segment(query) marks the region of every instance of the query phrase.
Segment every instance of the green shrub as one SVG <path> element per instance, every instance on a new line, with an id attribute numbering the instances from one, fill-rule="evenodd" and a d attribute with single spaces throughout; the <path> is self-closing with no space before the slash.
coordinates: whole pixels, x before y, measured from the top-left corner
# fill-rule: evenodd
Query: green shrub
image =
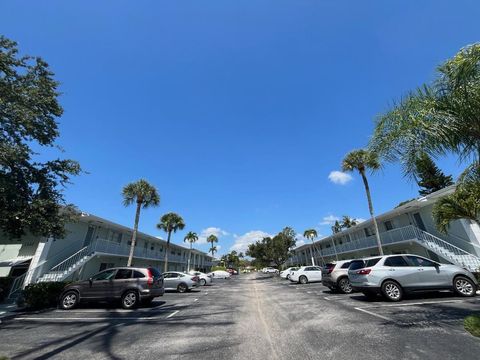
<path id="1" fill-rule="evenodd" d="M 477 337 L 480 337 L 480 315 L 473 315 L 466 317 L 464 320 L 464 325 L 465 329 L 473 335 Z"/>
<path id="2" fill-rule="evenodd" d="M 22 297 L 26 307 L 32 310 L 37 310 L 57 306 L 58 299 L 67 283 L 65 282 L 43 282 L 41 283 L 31 284 L 26 287 L 22 293 Z"/>
<path id="3" fill-rule="evenodd" d="M 211 269 L 211 271 L 221 270 L 226 271 L 226 268 L 223 266 L 213 266 Z"/>
<path id="4" fill-rule="evenodd" d="M 0 302 L 1 302 L 8 296 L 10 289 L 11 286 L 13 282 L 14 278 L 10 277 L 4 277 L 0 278 Z"/>

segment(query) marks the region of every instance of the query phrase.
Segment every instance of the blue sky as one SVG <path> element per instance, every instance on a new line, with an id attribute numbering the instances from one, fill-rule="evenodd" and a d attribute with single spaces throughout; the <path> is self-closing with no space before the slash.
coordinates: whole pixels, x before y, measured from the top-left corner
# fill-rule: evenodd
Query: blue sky
<path id="1" fill-rule="evenodd" d="M 214 232 L 220 236 L 220 254 L 233 248 L 241 250 L 251 241 L 291 226 L 299 232 L 315 226 L 323 236 L 330 233 L 329 219 L 346 214 L 359 218 L 368 218 L 368 211 L 362 183 L 356 175 L 344 185 L 331 183 L 328 175 L 339 168 L 342 157 L 350 150 L 365 146 L 372 131 L 374 118 L 407 91 L 433 78 L 436 65 L 455 54 L 460 48 L 480 39 L 479 14 L 480 6 L 477 1 L 380 1 L 267 0 L 245 1 L 221 0 L 197 1 L 2 1 L 0 33 L 18 42 L 22 52 L 43 57 L 51 66 L 61 84 L 61 103 L 66 111 L 60 121 L 61 135 L 58 143 L 65 148 L 64 156 L 79 160 L 88 173 L 78 177 L 66 191 L 66 198 L 83 210 L 128 226 L 133 224 L 134 209 L 121 206 L 121 190 L 124 184 L 144 177 L 157 187 L 161 195 L 161 206 L 142 212 L 140 227 L 143 232 L 164 236 L 154 228 L 161 214 L 174 210 L 183 216 L 189 229 L 203 234 Z M 403 178 L 398 166 L 387 164 L 382 172 L 370 177 L 374 203 L 378 213 L 391 209 L 400 201 L 415 197 L 417 186 Z M 445 172 L 457 175 L 462 168 L 452 159 L 440 159 L 439 164 Z M 183 232 L 175 234 L 173 242 L 182 243 Z M 207 250 L 207 245 L 199 244 L 200 249 Z"/>

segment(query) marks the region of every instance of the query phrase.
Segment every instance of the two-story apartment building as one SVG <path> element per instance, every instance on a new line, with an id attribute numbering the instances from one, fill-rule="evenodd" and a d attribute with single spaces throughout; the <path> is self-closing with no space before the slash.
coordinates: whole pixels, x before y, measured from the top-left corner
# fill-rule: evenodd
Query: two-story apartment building
<path id="1" fill-rule="evenodd" d="M 0 277 L 15 277 L 12 293 L 31 282 L 73 280 L 87 278 L 99 271 L 110 267 L 126 265 L 131 246 L 132 229 L 93 215 L 82 213 L 77 221 L 66 224 L 67 235 L 62 239 L 56 239 L 31 236 L 26 236 L 21 239 L 11 239 L 0 235 Z M 166 248 L 166 241 L 162 239 L 139 232 L 137 238 L 133 261 L 133 266 L 152 266 L 163 271 Z M 189 253 L 189 249 L 175 244 L 170 244 L 168 259 L 168 269 L 176 271 L 186 271 Z M 208 272 L 212 265 L 212 257 L 197 250 L 193 250 L 191 257 L 191 268 Z"/>
<path id="2" fill-rule="evenodd" d="M 465 267 L 472 271 L 480 271 L 480 230 L 477 223 L 465 219 L 452 222 L 447 234 L 442 234 L 436 229 L 432 213 L 432 209 L 435 202 L 442 197 L 452 193 L 456 187 L 451 186 L 424 197 L 414 200 L 376 217 L 384 254 L 412 253 L 430 258 L 436 261 L 452 263 Z M 295 249 L 294 255 L 289 261 L 289 265 L 311 264 L 312 255 L 317 265 L 328 261 L 352 259 L 378 255 L 378 248 L 372 219 L 335 234 L 323 238 L 313 243 L 308 243 Z"/>

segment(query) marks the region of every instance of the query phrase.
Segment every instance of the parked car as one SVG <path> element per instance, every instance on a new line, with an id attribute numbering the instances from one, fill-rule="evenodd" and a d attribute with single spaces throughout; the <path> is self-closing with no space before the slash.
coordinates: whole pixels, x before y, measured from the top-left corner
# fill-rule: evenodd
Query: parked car
<path id="1" fill-rule="evenodd" d="M 290 275 L 291 271 L 295 271 L 299 269 L 298 267 L 290 267 L 280 272 L 280 277 L 288 280 L 290 279 Z"/>
<path id="2" fill-rule="evenodd" d="M 322 281 L 322 269 L 318 266 L 304 266 L 290 273 L 290 281 L 305 284 L 309 282 L 318 282 Z"/>
<path id="3" fill-rule="evenodd" d="M 198 276 L 174 271 L 170 271 L 163 273 L 165 290 L 175 290 L 179 292 L 179 293 L 183 293 L 188 291 L 198 286 L 200 280 Z"/>
<path id="4" fill-rule="evenodd" d="M 271 267 L 267 267 L 267 268 L 262 269 L 263 273 L 267 274 L 271 273 L 275 274 L 279 272 L 279 270 Z"/>
<path id="5" fill-rule="evenodd" d="M 199 278 L 199 285 L 201 285 L 203 286 L 212 284 L 212 276 L 208 274 L 206 274 L 202 272 L 192 270 L 188 273 L 191 275 L 198 276 Z"/>
<path id="6" fill-rule="evenodd" d="M 213 276 L 212 277 L 212 278 L 217 279 L 228 279 L 232 276 L 231 275 L 229 272 L 221 270 L 216 270 L 208 274 Z"/>
<path id="7" fill-rule="evenodd" d="M 62 309 L 69 310 L 74 308 L 81 302 L 87 302 L 120 301 L 123 308 L 130 309 L 137 307 L 141 302 L 145 303 L 149 303 L 156 297 L 164 295 L 164 282 L 161 274 L 156 268 L 137 268 L 132 267 L 122 268 L 111 268 L 98 273 L 87 280 L 74 282 L 66 286 L 60 296 L 59 304 Z"/>
<path id="8" fill-rule="evenodd" d="M 345 294 L 349 294 L 353 292 L 348 276 L 348 269 L 352 260 L 343 260 L 338 262 L 327 263 L 324 267 L 322 273 L 322 284 L 327 287 L 334 291 L 339 291 Z"/>
<path id="9" fill-rule="evenodd" d="M 348 270 L 348 274 L 353 290 L 357 290 L 363 293 L 369 298 L 381 294 L 389 301 L 400 301 L 406 293 L 445 290 L 450 290 L 461 296 L 467 297 L 476 295 L 478 283 L 474 276 L 468 271 L 456 265 L 441 264 L 417 255 L 405 254 L 407 255 L 392 255 L 373 257 L 352 261 Z"/>

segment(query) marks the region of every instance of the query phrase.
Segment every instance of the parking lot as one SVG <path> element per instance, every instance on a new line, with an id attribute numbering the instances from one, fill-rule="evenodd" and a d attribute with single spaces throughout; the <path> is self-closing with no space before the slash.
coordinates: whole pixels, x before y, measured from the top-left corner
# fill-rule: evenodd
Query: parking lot
<path id="1" fill-rule="evenodd" d="M 342 295 L 333 293 L 318 283 L 299 285 L 269 275 L 249 274 L 237 276 L 229 280 L 218 280 L 212 285 L 184 294 L 168 293 L 150 306 L 130 311 L 111 305 L 82 306 L 72 311 L 53 310 L 16 317 L 0 324 L 1 337 L 10 341 L 0 343 L 0 354 L 15 359 L 42 359 L 57 358 L 76 359 L 94 356 L 98 359 L 318 359 L 380 358 L 385 359 L 448 359 L 469 358 L 480 351 L 480 341 L 463 330 L 462 319 L 471 312 L 480 312 L 480 297 L 464 299 L 447 293 L 410 297 L 400 303 L 390 303 L 382 301 L 368 301 L 362 294 Z"/>

